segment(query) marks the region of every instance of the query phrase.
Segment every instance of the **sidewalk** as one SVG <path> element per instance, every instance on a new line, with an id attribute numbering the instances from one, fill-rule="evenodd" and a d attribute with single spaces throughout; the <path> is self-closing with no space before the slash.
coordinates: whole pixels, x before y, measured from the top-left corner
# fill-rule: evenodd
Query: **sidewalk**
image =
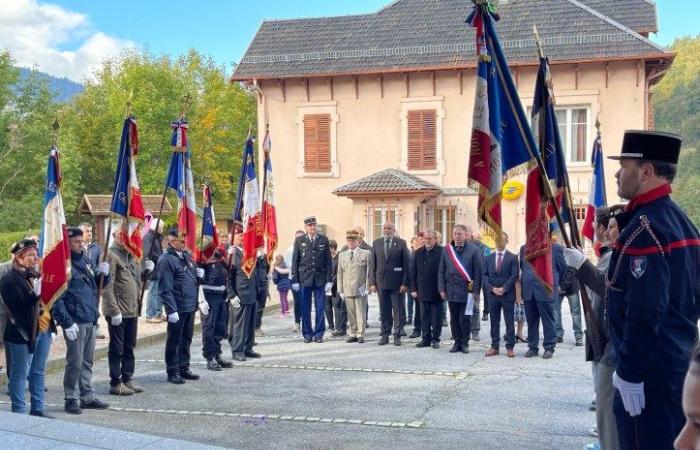
<path id="1" fill-rule="evenodd" d="M 185 441 L 95 426 L 86 424 L 39 418 L 31 416 L 0 411 L 0 438 L 3 450 L 24 450 L 32 448 L 52 449 L 57 448 L 65 449 L 69 448 L 132 449 L 218 449 L 222 448 Z"/>

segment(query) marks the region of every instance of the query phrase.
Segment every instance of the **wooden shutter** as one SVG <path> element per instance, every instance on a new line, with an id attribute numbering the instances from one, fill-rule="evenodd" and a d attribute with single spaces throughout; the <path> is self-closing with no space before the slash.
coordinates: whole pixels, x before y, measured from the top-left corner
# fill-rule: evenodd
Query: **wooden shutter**
<path id="1" fill-rule="evenodd" d="M 331 172 L 330 144 L 330 131 L 331 119 L 329 114 L 318 114 L 316 115 L 305 115 L 304 120 L 304 166 L 306 172 Z"/>
<path id="2" fill-rule="evenodd" d="M 435 110 L 416 110 L 408 112 L 408 170 L 434 170 L 437 166 L 436 145 L 437 119 Z"/>

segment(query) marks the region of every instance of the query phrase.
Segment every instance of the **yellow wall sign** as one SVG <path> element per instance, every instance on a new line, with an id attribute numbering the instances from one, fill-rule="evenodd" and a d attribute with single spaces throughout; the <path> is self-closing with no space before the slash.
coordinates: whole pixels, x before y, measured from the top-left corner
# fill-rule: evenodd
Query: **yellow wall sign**
<path id="1" fill-rule="evenodd" d="M 525 188 L 524 184 L 516 180 L 509 180 L 503 185 L 502 192 L 502 196 L 504 199 L 512 201 L 518 199 L 523 193 Z"/>

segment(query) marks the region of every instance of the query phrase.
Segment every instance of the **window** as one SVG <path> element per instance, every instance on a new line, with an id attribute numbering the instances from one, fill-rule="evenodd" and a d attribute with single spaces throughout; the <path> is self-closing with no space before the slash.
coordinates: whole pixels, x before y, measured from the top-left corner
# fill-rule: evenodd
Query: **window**
<path id="1" fill-rule="evenodd" d="M 588 163 L 589 141 L 588 135 L 589 131 L 589 109 L 580 107 L 556 109 L 557 120 L 561 139 L 565 156 L 568 163 Z"/>
<path id="2" fill-rule="evenodd" d="M 330 140 L 330 130 L 331 118 L 330 114 L 310 114 L 304 116 L 304 167 L 306 172 L 331 172 Z"/>
<path id="3" fill-rule="evenodd" d="M 434 229 L 441 234 L 441 240 L 440 244 L 444 245 L 451 240 L 452 231 L 456 223 L 456 208 L 453 206 L 445 206 L 443 207 L 437 207 L 434 212 Z"/>
<path id="4" fill-rule="evenodd" d="M 574 206 L 573 208 L 575 216 L 577 221 L 585 221 L 585 219 L 587 212 L 588 207 L 586 206 L 578 205 L 580 206 Z"/>
<path id="5" fill-rule="evenodd" d="M 436 125 L 437 115 L 436 110 L 412 110 L 408 112 L 408 170 L 433 170 L 437 168 L 436 144 Z"/>
<path id="6" fill-rule="evenodd" d="M 391 222 L 395 224 L 397 228 L 397 235 L 398 233 L 398 225 L 396 221 L 396 209 L 375 209 L 371 211 L 370 219 L 371 221 L 369 228 L 372 232 L 369 242 L 382 236 L 382 227 L 385 222 Z"/>

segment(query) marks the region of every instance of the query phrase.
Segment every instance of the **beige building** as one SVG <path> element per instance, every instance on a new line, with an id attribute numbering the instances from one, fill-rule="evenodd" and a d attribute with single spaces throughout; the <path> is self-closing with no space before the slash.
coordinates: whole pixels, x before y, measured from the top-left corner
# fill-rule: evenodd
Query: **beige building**
<path id="1" fill-rule="evenodd" d="M 466 186 L 475 84 L 475 32 L 464 23 L 472 4 L 467 0 L 397 0 L 374 14 L 263 22 L 232 78 L 258 86 L 258 129 L 270 126 L 281 249 L 287 248 L 305 216 L 315 214 L 330 238 L 342 239 L 346 230 L 359 224 L 366 228 L 369 242 L 380 235 L 382 221 L 395 220 L 399 235 L 410 239 L 418 230 L 434 228 L 446 235 L 454 223 L 477 224 L 476 195 Z M 525 108 L 531 107 L 537 67 L 533 25 L 538 27 L 544 49 L 551 61 L 560 129 L 569 170 L 574 200 L 582 214 L 588 201 L 591 177 L 590 153 L 596 133 L 595 120 L 600 120 L 605 153 L 618 153 L 624 130 L 653 128 L 650 89 L 663 75 L 674 57 L 646 37 L 657 30 L 655 4 L 646 0 L 501 0 L 497 29 Z M 524 242 L 524 197 L 503 203 L 504 228 L 510 236 L 512 251 Z M 608 161 L 606 181 L 609 202 L 617 201 L 614 175 L 617 165 Z"/>

